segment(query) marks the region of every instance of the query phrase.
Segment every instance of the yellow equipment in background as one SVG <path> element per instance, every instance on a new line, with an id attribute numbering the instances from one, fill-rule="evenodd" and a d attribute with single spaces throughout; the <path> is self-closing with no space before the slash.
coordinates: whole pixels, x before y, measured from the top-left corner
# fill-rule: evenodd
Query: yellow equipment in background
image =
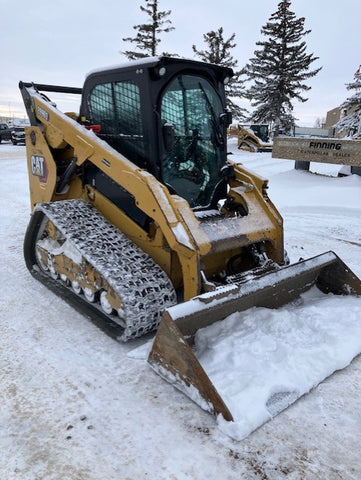
<path id="1" fill-rule="evenodd" d="M 272 143 L 269 142 L 269 128 L 268 124 L 239 124 L 237 125 L 231 125 L 227 132 L 229 137 L 236 136 L 238 140 L 237 143 L 239 149 L 251 152 L 268 152 L 272 151 Z"/>

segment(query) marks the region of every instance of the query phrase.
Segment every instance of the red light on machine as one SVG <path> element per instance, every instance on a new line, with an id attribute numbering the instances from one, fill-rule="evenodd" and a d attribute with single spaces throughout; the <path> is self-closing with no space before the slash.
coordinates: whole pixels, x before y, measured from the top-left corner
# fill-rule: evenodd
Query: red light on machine
<path id="1" fill-rule="evenodd" d="M 99 134 L 100 133 L 102 129 L 101 125 L 86 125 L 85 128 L 92 131 L 96 134 Z"/>

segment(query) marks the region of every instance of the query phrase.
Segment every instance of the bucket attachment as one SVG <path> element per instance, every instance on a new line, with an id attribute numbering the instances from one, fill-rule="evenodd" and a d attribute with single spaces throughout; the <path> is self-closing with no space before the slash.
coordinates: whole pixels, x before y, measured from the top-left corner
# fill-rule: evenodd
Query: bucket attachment
<path id="1" fill-rule="evenodd" d="M 324 293 L 332 293 L 338 295 L 361 295 L 361 280 L 332 252 L 327 252 L 318 256 L 266 273 L 240 285 L 232 284 L 201 295 L 181 304 L 168 308 L 164 313 L 147 360 L 155 371 L 198 404 L 204 409 L 216 415 L 222 415 L 225 421 L 233 421 L 231 412 L 198 360 L 192 346 L 196 332 L 200 329 L 224 319 L 233 313 L 243 311 L 253 307 L 262 307 L 276 309 L 296 299 L 314 285 Z M 289 403 L 282 408 L 288 407 Z"/>

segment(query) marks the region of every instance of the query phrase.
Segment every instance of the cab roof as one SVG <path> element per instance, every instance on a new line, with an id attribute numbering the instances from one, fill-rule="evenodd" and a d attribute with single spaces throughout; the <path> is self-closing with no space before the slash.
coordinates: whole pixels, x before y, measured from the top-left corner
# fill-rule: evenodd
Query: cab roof
<path id="1" fill-rule="evenodd" d="M 148 57 L 119 64 L 92 70 L 86 75 L 86 80 L 90 79 L 90 78 L 106 74 L 114 74 L 128 71 L 151 70 L 158 70 L 162 67 L 181 65 L 192 68 L 199 69 L 204 69 L 206 68 L 214 70 L 217 75 L 223 79 L 229 77 L 233 76 L 233 69 L 210 63 L 201 62 L 191 59 L 177 57 L 157 56 L 155 57 Z"/>

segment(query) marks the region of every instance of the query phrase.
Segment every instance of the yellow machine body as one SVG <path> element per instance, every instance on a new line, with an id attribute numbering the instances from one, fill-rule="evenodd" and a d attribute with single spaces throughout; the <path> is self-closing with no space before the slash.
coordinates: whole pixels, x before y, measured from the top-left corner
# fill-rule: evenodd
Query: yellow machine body
<path id="1" fill-rule="evenodd" d="M 158 328 L 148 360 L 154 370 L 188 395 L 195 389 L 201 406 L 232 421 L 232 415 L 197 360 L 191 347 L 197 330 L 224 319 L 230 314 L 256 306 L 276 308 L 297 298 L 302 293 L 314 285 L 325 293 L 361 295 L 361 282 L 332 251 L 293 265 L 288 265 L 284 249 L 283 220 L 267 193 L 268 181 L 245 168 L 240 162 L 227 158 L 227 126 L 232 122 L 226 110 L 223 83 L 232 72 L 228 69 L 192 61 L 163 57 L 89 75 L 83 89 L 60 87 L 44 90 L 83 94 L 80 115 L 63 113 L 34 85 L 21 83 L 20 87 L 31 123 L 26 129 L 26 146 L 32 215 L 24 243 L 25 260 L 31 274 L 91 317 L 110 322 L 107 332 L 116 338 L 128 340 Z M 250 132 L 237 128 L 238 144 L 250 141 Z M 269 147 L 253 134 L 253 150 Z M 124 152 L 133 150 L 134 158 Z"/>

